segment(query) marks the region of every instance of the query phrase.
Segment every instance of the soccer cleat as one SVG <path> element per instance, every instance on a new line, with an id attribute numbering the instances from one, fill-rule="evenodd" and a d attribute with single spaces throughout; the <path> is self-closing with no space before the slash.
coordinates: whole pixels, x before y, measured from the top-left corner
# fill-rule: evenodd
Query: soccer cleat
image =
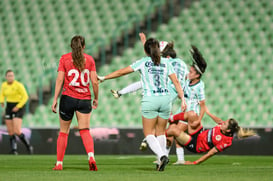
<path id="1" fill-rule="evenodd" d="M 93 157 L 90 157 L 89 162 L 89 170 L 93 171 L 97 171 L 98 170 L 96 164 L 96 163 Z"/>
<path id="2" fill-rule="evenodd" d="M 112 90 L 111 88 L 111 92 L 113 96 L 117 99 L 122 95 L 120 94 L 119 94 L 117 90 Z"/>
<path id="3" fill-rule="evenodd" d="M 63 165 L 61 164 L 57 164 L 59 165 L 55 164 L 55 168 L 54 166 L 53 170 L 63 170 Z"/>
<path id="4" fill-rule="evenodd" d="M 178 160 L 174 163 L 172 164 L 174 165 L 184 165 L 185 161 L 183 160 Z"/>
<path id="5" fill-rule="evenodd" d="M 165 167 L 169 162 L 169 161 L 168 157 L 164 155 L 164 157 L 163 155 L 160 159 L 161 162 L 158 168 L 158 171 L 164 171 Z"/>
<path id="6" fill-rule="evenodd" d="M 139 148 L 140 151 L 145 151 L 146 150 L 148 145 L 147 146 L 147 142 L 145 138 L 144 138 L 141 143 L 140 147 Z"/>

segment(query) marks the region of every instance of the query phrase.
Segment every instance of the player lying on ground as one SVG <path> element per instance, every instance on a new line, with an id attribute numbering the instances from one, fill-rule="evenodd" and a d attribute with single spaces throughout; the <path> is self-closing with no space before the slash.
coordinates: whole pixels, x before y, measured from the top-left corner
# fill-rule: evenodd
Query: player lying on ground
<path id="1" fill-rule="evenodd" d="M 256 135 L 256 133 L 252 130 L 246 130 L 240 127 L 235 119 L 231 118 L 225 121 L 222 120 L 214 115 L 210 113 L 208 109 L 206 109 L 206 112 L 214 121 L 220 124 L 208 130 L 203 131 L 203 127 L 199 127 L 196 129 L 192 129 L 194 128 L 189 129 L 188 134 L 182 131 L 174 126 L 167 130 L 167 136 L 174 136 L 178 143 L 182 145 L 191 152 L 196 153 L 202 153 L 207 152 L 207 153 L 195 161 L 191 162 L 192 161 L 187 161 L 184 163 L 188 165 L 195 164 L 200 164 L 214 155 L 218 152 L 221 152 L 232 145 L 233 138 L 235 134 L 240 138 L 243 138 Z"/>

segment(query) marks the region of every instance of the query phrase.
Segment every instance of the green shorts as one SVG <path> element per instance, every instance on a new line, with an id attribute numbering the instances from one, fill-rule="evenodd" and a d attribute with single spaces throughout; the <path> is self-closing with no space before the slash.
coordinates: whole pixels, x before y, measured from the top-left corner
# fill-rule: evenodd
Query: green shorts
<path id="1" fill-rule="evenodd" d="M 142 116 L 146 118 L 151 119 L 155 118 L 158 116 L 164 119 L 168 119 L 170 115 L 172 106 L 171 102 L 171 98 L 170 95 L 166 95 L 164 96 L 146 96 L 142 98 L 141 104 L 141 108 Z"/>

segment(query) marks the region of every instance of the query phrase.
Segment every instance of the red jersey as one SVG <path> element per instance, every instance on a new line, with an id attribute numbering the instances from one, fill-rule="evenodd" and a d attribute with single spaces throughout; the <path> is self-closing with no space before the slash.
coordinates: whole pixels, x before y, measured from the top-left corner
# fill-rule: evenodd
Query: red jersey
<path id="1" fill-rule="evenodd" d="M 229 148 L 232 144 L 233 137 L 231 136 L 227 136 L 222 133 L 220 127 L 220 125 L 218 125 L 208 130 L 204 131 L 198 135 L 197 139 L 196 150 L 199 153 L 208 151 L 214 147 L 220 152 L 227 148 L 228 146 Z"/>
<path id="2" fill-rule="evenodd" d="M 92 100 L 91 99 L 91 95 L 89 87 L 90 81 L 90 72 L 92 71 L 96 71 L 95 63 L 93 57 L 84 53 L 84 56 L 86 61 L 84 70 L 80 72 L 79 69 L 76 68 L 73 63 L 72 57 L 72 53 L 70 51 L 70 53 L 62 55 L 60 59 L 58 70 L 58 71 L 62 71 L 65 72 L 65 77 L 62 94 L 65 95 L 78 99 Z"/>

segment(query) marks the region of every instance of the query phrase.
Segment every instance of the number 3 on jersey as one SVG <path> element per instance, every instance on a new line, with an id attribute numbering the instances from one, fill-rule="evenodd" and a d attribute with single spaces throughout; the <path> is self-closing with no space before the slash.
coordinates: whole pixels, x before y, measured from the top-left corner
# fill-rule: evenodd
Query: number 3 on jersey
<path id="1" fill-rule="evenodd" d="M 80 80 L 82 85 L 84 86 L 88 85 L 90 79 L 89 78 L 89 71 L 88 69 L 84 69 L 80 74 L 79 71 L 75 69 L 71 69 L 68 73 L 68 76 L 72 76 L 74 73 L 74 78 L 72 80 L 69 84 L 71 86 L 80 86 L 80 83 L 78 82 L 77 81 L 80 75 Z M 85 74 L 87 75 L 87 79 L 86 81 L 84 80 Z"/>

